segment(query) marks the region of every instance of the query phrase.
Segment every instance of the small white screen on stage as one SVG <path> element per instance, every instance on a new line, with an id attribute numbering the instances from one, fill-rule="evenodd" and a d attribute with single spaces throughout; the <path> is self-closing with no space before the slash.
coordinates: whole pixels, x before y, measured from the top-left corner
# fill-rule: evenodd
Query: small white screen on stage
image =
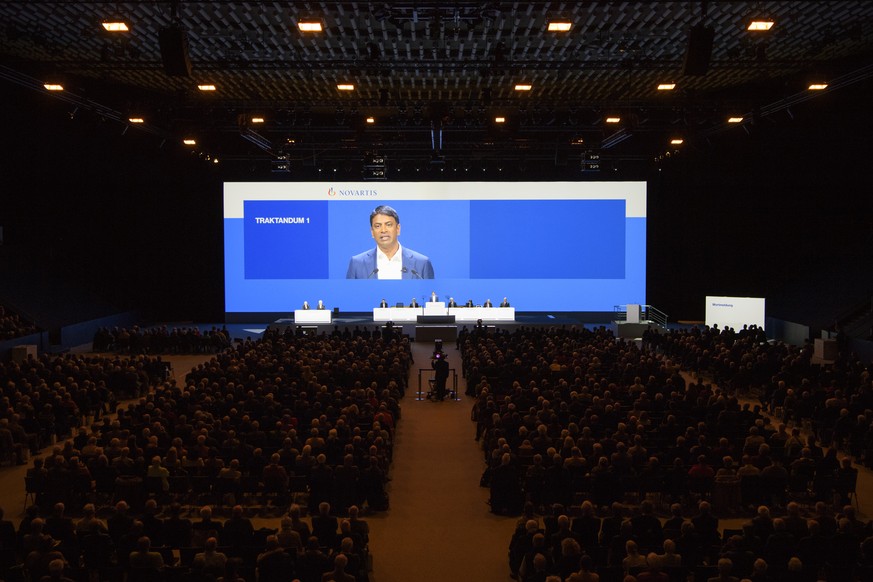
<path id="1" fill-rule="evenodd" d="M 721 328 L 730 327 L 739 331 L 745 325 L 755 325 L 765 330 L 765 298 L 706 296 L 705 322 L 707 326 L 717 325 Z"/>

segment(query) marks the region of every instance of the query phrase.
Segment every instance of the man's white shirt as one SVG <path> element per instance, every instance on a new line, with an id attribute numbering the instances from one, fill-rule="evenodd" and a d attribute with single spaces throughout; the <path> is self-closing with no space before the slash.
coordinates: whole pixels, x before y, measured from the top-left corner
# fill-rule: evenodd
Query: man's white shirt
<path id="1" fill-rule="evenodd" d="M 393 257 L 389 259 L 386 254 L 377 247 L 376 249 L 377 255 L 377 267 L 378 271 L 377 276 L 379 280 L 398 280 L 402 279 L 402 246 L 398 244 L 398 248 Z"/>

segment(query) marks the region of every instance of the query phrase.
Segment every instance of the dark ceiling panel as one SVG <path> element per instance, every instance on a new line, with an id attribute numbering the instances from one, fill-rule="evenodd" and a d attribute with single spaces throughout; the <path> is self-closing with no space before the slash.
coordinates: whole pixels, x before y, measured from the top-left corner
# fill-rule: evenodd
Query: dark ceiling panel
<path id="1" fill-rule="evenodd" d="M 406 150 L 403 134 L 441 127 L 459 143 L 473 148 L 490 132 L 493 115 L 506 115 L 508 124 L 496 130 L 513 136 L 501 145 L 505 155 L 522 139 L 531 155 L 552 156 L 556 142 L 569 143 L 578 133 L 591 132 L 593 148 L 603 139 L 601 111 L 623 111 L 633 137 L 660 132 L 657 139 L 629 139 L 621 145 L 628 155 L 648 156 L 662 148 L 667 136 L 677 131 L 676 119 L 695 121 L 680 124 L 689 141 L 724 130 L 726 111 L 754 112 L 797 97 L 811 78 L 863 80 L 873 54 L 873 2 L 820 2 L 462 2 L 42 2 L 0 2 L 0 57 L 4 78 L 35 86 L 57 76 L 68 79 L 72 96 L 123 112 L 133 104 L 144 111 L 154 132 L 178 138 L 178 119 L 186 120 L 186 131 L 212 131 L 215 146 L 228 155 L 251 155 L 251 143 L 240 138 L 239 116 L 256 109 L 268 118 L 259 130 L 272 145 L 263 155 L 275 154 L 306 118 L 307 140 L 329 145 L 342 132 L 365 147 Z M 162 66 L 157 33 L 174 22 L 187 29 L 193 78 L 167 77 Z M 701 22 L 714 29 L 714 44 L 706 76 L 682 75 L 689 28 Z M 101 20 L 118 16 L 131 22 L 131 33 L 112 36 L 100 30 Z M 326 28 L 322 34 L 305 35 L 297 31 L 296 21 L 306 16 L 320 17 Z M 745 26 L 754 15 L 772 17 L 777 23 L 769 33 L 750 33 Z M 575 23 L 571 32 L 560 36 L 546 31 L 546 22 L 559 15 Z M 204 96 L 195 87 L 203 81 L 216 84 L 218 92 Z M 339 81 L 356 83 L 355 92 L 342 95 L 335 86 Z M 517 81 L 531 82 L 533 91 L 522 94 L 512 88 Z M 657 92 L 658 82 L 676 82 L 675 92 Z M 363 129 L 364 114 L 378 116 L 376 127 Z M 293 111 L 294 123 L 282 111 Z"/>

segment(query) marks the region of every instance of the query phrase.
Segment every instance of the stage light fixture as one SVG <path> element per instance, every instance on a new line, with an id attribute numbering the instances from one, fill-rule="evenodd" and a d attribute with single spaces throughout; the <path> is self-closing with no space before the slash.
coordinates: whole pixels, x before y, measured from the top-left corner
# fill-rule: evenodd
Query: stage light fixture
<path id="1" fill-rule="evenodd" d="M 673 138 L 669 141 L 671 145 L 680 145 L 684 143 L 684 139 L 680 138 Z"/>
<path id="2" fill-rule="evenodd" d="M 547 29 L 550 32 L 567 32 L 571 30 L 572 26 L 572 22 L 567 19 L 563 18 L 557 18 L 548 22 Z"/>
<path id="3" fill-rule="evenodd" d="M 198 90 L 202 91 L 203 92 L 212 92 L 216 91 L 216 86 L 213 84 L 198 84 L 197 86 Z"/>
<path id="4" fill-rule="evenodd" d="M 129 32 L 130 30 L 129 25 L 125 21 L 118 19 L 119 20 L 114 19 L 103 21 L 101 24 L 103 28 L 106 32 Z"/>
<path id="5" fill-rule="evenodd" d="M 46 83 L 43 85 L 46 90 L 51 91 L 63 91 L 64 87 L 60 84 L 54 83 Z"/>
<path id="6" fill-rule="evenodd" d="M 291 173 L 291 168 L 289 156 L 286 154 L 282 153 L 277 156 L 276 160 L 271 160 L 271 173 Z"/>
<path id="7" fill-rule="evenodd" d="M 519 83 L 515 85 L 514 89 L 517 91 L 531 91 L 532 87 L 532 85 L 528 83 Z"/>
<path id="8" fill-rule="evenodd" d="M 746 30 L 760 32 L 764 32 L 768 31 L 773 27 L 774 23 L 773 19 L 756 18 L 751 20 Z"/>
<path id="9" fill-rule="evenodd" d="M 498 116 L 494 118 L 494 122 L 500 124 L 505 123 L 506 119 L 502 116 Z"/>
<path id="10" fill-rule="evenodd" d="M 735 123 L 740 123 L 744 120 L 742 116 L 732 116 L 727 119 L 728 123 L 737 124 Z"/>
<path id="11" fill-rule="evenodd" d="M 620 122 L 621 118 L 617 116 L 608 116 L 610 117 L 606 117 L 605 122 L 611 124 L 616 124 Z"/>
<path id="12" fill-rule="evenodd" d="M 143 124 L 144 122 L 144 118 L 140 117 L 132 117 L 128 118 L 128 121 L 133 124 Z"/>
<path id="13" fill-rule="evenodd" d="M 323 22 L 319 19 L 308 17 L 299 19 L 297 25 L 299 31 L 305 33 L 314 33 L 323 32 L 324 28 Z"/>
<path id="14" fill-rule="evenodd" d="M 670 91 L 675 89 L 676 85 L 675 83 L 661 83 L 657 85 L 657 90 L 662 91 Z"/>
<path id="15" fill-rule="evenodd" d="M 808 87 L 809 90 L 823 90 L 827 88 L 829 84 L 825 83 L 811 83 Z"/>
<path id="16" fill-rule="evenodd" d="M 367 124 L 374 124 L 375 122 L 375 118 L 371 116 L 368 116 L 365 121 L 366 121 Z"/>
<path id="17" fill-rule="evenodd" d="M 354 91 L 355 87 L 354 84 L 350 83 L 338 83 L 336 86 L 338 90 L 343 91 Z"/>
<path id="18" fill-rule="evenodd" d="M 265 117 L 256 116 L 251 118 L 251 120 L 250 120 L 252 124 L 261 124 L 265 123 Z"/>
<path id="19" fill-rule="evenodd" d="M 187 138 L 183 139 L 183 144 L 187 146 L 195 146 L 197 143 L 195 139 L 191 138 Z"/>

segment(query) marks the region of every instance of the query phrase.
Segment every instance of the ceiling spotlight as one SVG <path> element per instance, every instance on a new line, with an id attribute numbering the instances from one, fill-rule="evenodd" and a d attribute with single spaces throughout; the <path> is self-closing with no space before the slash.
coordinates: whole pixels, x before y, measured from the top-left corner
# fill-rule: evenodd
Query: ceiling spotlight
<path id="1" fill-rule="evenodd" d="M 571 145 L 582 145 L 586 142 L 584 142 L 584 138 L 580 136 L 578 136 L 571 139 L 570 142 Z"/>
<path id="2" fill-rule="evenodd" d="M 750 21 L 747 30 L 752 31 L 768 31 L 774 26 L 774 21 L 770 19 L 754 19 Z"/>
<path id="3" fill-rule="evenodd" d="M 813 83 L 808 86 L 809 91 L 810 90 L 823 90 L 827 88 L 829 84 L 825 83 Z"/>
<path id="4" fill-rule="evenodd" d="M 218 157 L 214 157 L 212 160 L 213 164 L 219 164 L 219 159 Z"/>
<path id="5" fill-rule="evenodd" d="M 375 122 L 375 118 L 371 116 L 368 116 L 366 119 L 366 123 L 369 124 L 374 124 Z"/>
<path id="6" fill-rule="evenodd" d="M 64 87 L 60 84 L 52 83 L 44 83 L 44 88 L 49 91 L 63 91 Z"/>
<path id="7" fill-rule="evenodd" d="M 107 32 L 129 32 L 130 29 L 127 23 L 121 20 L 108 20 L 101 23 L 103 29 Z"/>
<path id="8" fill-rule="evenodd" d="M 674 138 L 670 140 L 670 144 L 673 145 L 680 145 L 684 143 L 684 139 L 680 138 Z"/>
<path id="9" fill-rule="evenodd" d="M 504 123 L 505 123 L 505 117 L 501 116 L 498 116 L 494 118 L 494 122 L 499 124 Z"/>
<path id="10" fill-rule="evenodd" d="M 197 143 L 195 139 L 191 138 L 187 138 L 183 139 L 183 144 L 187 146 L 193 146 Z"/>
<path id="11" fill-rule="evenodd" d="M 571 30 L 572 26 L 572 22 L 566 19 L 561 18 L 549 21 L 546 29 L 550 32 L 567 32 Z"/>
<path id="12" fill-rule="evenodd" d="M 129 117 L 128 121 L 133 124 L 140 124 L 144 123 L 144 118 L 140 117 Z"/>
<path id="13" fill-rule="evenodd" d="M 324 28 L 323 23 L 318 19 L 309 18 L 299 19 L 297 25 L 300 32 L 322 32 Z"/>
<path id="14" fill-rule="evenodd" d="M 252 124 L 262 124 L 266 121 L 264 117 L 255 116 L 257 117 L 252 117 L 250 121 L 251 121 Z"/>
<path id="15" fill-rule="evenodd" d="M 728 118 L 728 123 L 733 123 L 731 124 L 740 123 L 744 120 L 742 116 L 733 116 Z"/>
<path id="16" fill-rule="evenodd" d="M 205 92 L 209 92 L 216 91 L 216 86 L 213 84 L 200 84 L 197 86 L 198 90 Z"/>
<path id="17" fill-rule="evenodd" d="M 609 116 L 611 117 L 606 117 L 605 121 L 606 123 L 615 124 L 620 122 L 621 118 L 617 116 Z"/>
<path id="18" fill-rule="evenodd" d="M 662 91 L 667 91 L 674 90 L 677 84 L 673 83 L 662 83 L 657 86 L 657 90 Z"/>
<path id="19" fill-rule="evenodd" d="M 520 83 L 515 85 L 514 89 L 517 91 L 529 91 L 532 89 L 532 85 L 527 83 Z"/>
<path id="20" fill-rule="evenodd" d="M 343 91 L 354 91 L 355 87 L 354 84 L 348 83 L 338 83 L 336 86 L 338 90 Z"/>

